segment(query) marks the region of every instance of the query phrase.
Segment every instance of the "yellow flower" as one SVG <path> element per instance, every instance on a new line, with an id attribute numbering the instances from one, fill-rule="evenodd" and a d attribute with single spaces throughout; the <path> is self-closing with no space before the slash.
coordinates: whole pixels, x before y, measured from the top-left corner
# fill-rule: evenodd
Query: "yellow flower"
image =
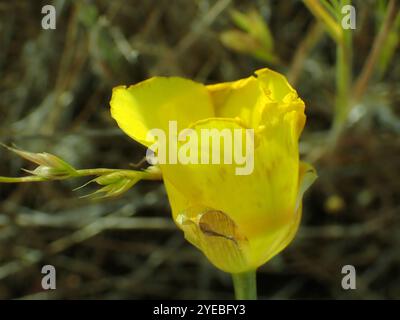
<path id="1" fill-rule="evenodd" d="M 239 130 L 254 129 L 254 169 L 250 175 L 236 175 L 236 164 L 159 164 L 176 224 L 184 232 L 186 239 L 200 249 L 214 265 L 226 272 L 239 273 L 253 270 L 266 262 L 286 247 L 292 240 L 298 228 L 301 216 L 301 202 L 303 193 L 316 178 L 315 170 L 309 165 L 299 161 L 298 140 L 305 123 L 304 103 L 282 75 L 268 69 L 260 69 L 252 76 L 237 81 L 206 86 L 186 79 L 175 77 L 155 77 L 129 87 L 122 86 L 114 88 L 110 104 L 112 115 L 122 130 L 135 140 L 148 147 L 154 143 L 155 138 L 148 134 L 151 129 L 158 128 L 168 133 L 170 120 L 177 121 L 178 130 L 189 128 L 200 134 L 202 129 Z"/>

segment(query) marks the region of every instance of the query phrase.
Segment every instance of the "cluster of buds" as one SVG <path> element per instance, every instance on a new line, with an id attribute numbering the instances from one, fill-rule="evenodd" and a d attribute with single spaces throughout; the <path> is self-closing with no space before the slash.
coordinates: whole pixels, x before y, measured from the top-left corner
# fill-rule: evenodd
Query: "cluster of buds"
<path id="1" fill-rule="evenodd" d="M 9 150 L 15 153 L 21 157 L 38 165 L 34 170 L 29 170 L 23 169 L 24 171 L 36 176 L 46 179 L 52 180 L 63 179 L 77 176 L 79 175 L 76 169 L 72 166 L 63 160 L 56 156 L 48 153 L 34 153 L 11 147 L 4 146 Z"/>
<path id="2" fill-rule="evenodd" d="M 3 146 L 23 158 L 38 165 L 34 170 L 22 170 L 32 175 L 30 176 L 13 178 L 7 177 L 0 177 L 0 182 L 7 183 L 32 182 L 38 181 L 61 180 L 72 178 L 91 176 L 96 176 L 96 178 L 73 190 L 78 190 L 93 182 L 97 183 L 101 188 L 94 192 L 85 196 L 95 199 L 113 197 L 118 196 L 127 191 L 136 184 L 139 180 L 157 180 L 161 179 L 161 174 L 158 168 L 152 166 L 143 171 L 112 169 L 76 169 L 67 162 L 52 154 L 46 153 L 34 153 L 15 148 Z"/>

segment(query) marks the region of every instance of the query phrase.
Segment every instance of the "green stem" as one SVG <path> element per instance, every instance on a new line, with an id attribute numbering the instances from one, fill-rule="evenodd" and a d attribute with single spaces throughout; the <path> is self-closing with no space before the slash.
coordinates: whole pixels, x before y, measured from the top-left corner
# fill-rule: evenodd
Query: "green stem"
<path id="1" fill-rule="evenodd" d="M 331 36 L 336 42 L 342 42 L 342 33 L 341 28 L 339 24 L 324 7 L 319 0 L 303 0 L 305 4 L 314 16 L 320 21 L 321 21 L 326 28 L 328 32 Z"/>
<path id="2" fill-rule="evenodd" d="M 342 130 L 347 119 L 350 106 L 352 79 L 352 29 L 345 30 L 344 28 L 343 33 L 342 41 L 337 43 L 336 80 L 336 91 L 335 112 L 332 130 L 332 136 L 334 143 L 336 140 Z M 349 4 L 351 1 L 344 0 L 341 5 Z"/>
<path id="3" fill-rule="evenodd" d="M 94 169 L 82 169 L 76 170 L 77 174 L 75 175 L 78 177 L 90 176 L 95 175 L 102 175 L 112 173 L 117 171 L 117 169 L 98 168 Z"/>
<path id="4" fill-rule="evenodd" d="M 253 271 L 250 271 L 236 274 L 232 274 L 233 282 L 235 293 L 235 298 L 238 300 L 257 300 L 257 293 L 256 274 L 256 270 Z"/>
<path id="5" fill-rule="evenodd" d="M 74 174 L 57 177 L 58 176 L 50 177 L 35 176 L 15 177 L 6 177 L 0 176 L 0 183 L 11 183 L 34 182 L 38 182 L 54 180 L 63 180 L 71 178 L 83 177 L 90 176 L 99 176 L 111 173 L 117 173 L 115 172 L 123 173 L 127 177 L 136 178 L 139 171 L 143 180 L 158 180 L 162 179 L 161 174 L 155 171 L 144 171 L 124 170 L 116 169 L 98 168 L 95 169 L 84 169 L 76 170 Z"/>
<path id="6" fill-rule="evenodd" d="M 6 177 L 0 176 L 0 183 L 13 183 L 32 182 L 37 182 L 48 181 L 48 179 L 39 176 L 35 176 L 17 177 Z"/>

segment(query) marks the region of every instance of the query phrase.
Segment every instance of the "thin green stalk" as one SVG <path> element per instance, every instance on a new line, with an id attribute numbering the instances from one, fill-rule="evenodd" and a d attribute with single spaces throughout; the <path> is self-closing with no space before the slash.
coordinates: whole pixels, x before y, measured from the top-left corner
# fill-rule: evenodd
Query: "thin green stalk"
<path id="1" fill-rule="evenodd" d="M 338 43 L 342 41 L 342 31 L 340 26 L 338 23 L 324 7 L 319 0 L 303 0 L 304 3 L 315 17 L 320 21 L 321 21 L 326 28 L 328 32 L 334 40 Z"/>
<path id="2" fill-rule="evenodd" d="M 336 139 L 340 133 L 346 121 L 350 107 L 352 80 L 352 29 L 343 29 L 343 33 L 342 41 L 338 42 L 336 51 L 337 55 L 336 66 L 336 90 L 335 113 L 333 122 L 332 135 L 333 141 L 336 141 Z M 351 1 L 344 0 L 341 5 L 351 4 Z"/>
<path id="3" fill-rule="evenodd" d="M 0 176 L 0 183 L 11 183 L 34 182 L 40 182 L 54 180 L 65 180 L 71 178 L 83 177 L 90 176 L 99 176 L 111 173 L 123 173 L 127 177 L 136 178 L 139 171 L 142 176 L 142 179 L 151 180 L 160 180 L 161 176 L 159 173 L 150 171 L 144 171 L 124 170 L 116 169 L 98 168 L 95 169 L 84 169 L 76 170 L 74 174 L 61 176 L 47 177 L 37 176 L 11 177 L 6 177 Z"/>
<path id="4" fill-rule="evenodd" d="M 61 176 L 57 177 L 58 176 L 50 177 L 37 176 L 33 175 L 32 176 L 16 177 L 6 177 L 0 176 L 0 183 L 10 183 L 33 182 L 40 182 L 52 180 L 63 180 L 71 178 L 88 176 L 95 175 L 100 175 L 115 172 L 118 170 L 116 169 L 108 169 L 101 168 L 97 169 L 88 169 L 76 170 L 74 174 Z"/>
<path id="5" fill-rule="evenodd" d="M 38 182 L 47 181 L 50 180 L 39 176 L 34 176 L 16 177 L 6 177 L 0 176 L 0 183 L 13 183 L 32 182 Z"/>
<path id="6" fill-rule="evenodd" d="M 364 65 L 361 73 L 355 83 L 353 93 L 353 98 L 356 102 L 360 100 L 367 88 L 370 79 L 378 62 L 380 55 L 386 44 L 392 28 L 395 22 L 398 12 L 395 0 L 390 0 L 387 6 L 385 17 L 381 26 L 379 33 L 376 37 L 373 44 L 372 48 Z"/>
<path id="7" fill-rule="evenodd" d="M 244 273 L 232 274 L 234 288 L 235 294 L 235 298 L 238 300 L 257 300 L 257 293 L 256 274 L 256 270 L 253 271 L 245 272 Z"/>

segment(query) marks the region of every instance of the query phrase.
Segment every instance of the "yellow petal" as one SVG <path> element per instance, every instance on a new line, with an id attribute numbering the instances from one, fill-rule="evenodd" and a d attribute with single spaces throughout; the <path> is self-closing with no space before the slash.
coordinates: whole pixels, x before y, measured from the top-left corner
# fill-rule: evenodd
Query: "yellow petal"
<path id="1" fill-rule="evenodd" d="M 297 138 L 293 133 L 291 129 L 295 117 L 283 117 L 279 129 L 279 134 L 267 136 L 262 135 L 258 137 L 259 142 L 254 151 L 254 171 L 248 175 L 236 175 L 236 169 L 238 165 L 234 162 L 230 164 L 173 164 L 161 165 L 162 171 L 175 220 L 190 208 L 209 208 L 213 210 L 224 212 L 237 227 L 237 232 L 243 235 L 248 241 L 248 247 L 245 251 L 244 256 L 247 262 L 243 267 L 252 268 L 257 267 L 262 264 L 269 255 L 267 251 L 278 246 L 286 238 L 288 233 L 299 218 L 295 210 L 298 186 L 299 163 L 298 159 Z M 237 121 L 226 119 L 211 119 L 200 121 L 191 127 L 200 135 L 201 129 L 241 130 L 243 134 L 242 144 L 246 143 L 244 137 L 246 128 Z M 227 266 L 221 267 L 220 261 L 213 261 L 209 249 L 202 249 L 213 263 L 225 271 L 231 267 Z M 198 247 L 204 246 L 204 240 L 198 236 L 186 236 L 192 239 L 199 239 Z M 226 150 L 222 139 L 220 153 L 222 160 Z M 229 272 L 237 272 L 246 271 L 245 269 L 239 270 L 235 269 Z M 180 226 L 186 233 L 191 231 Z M 218 226 L 213 226 L 212 230 L 218 229 Z M 201 216 L 201 212 L 196 213 Z"/>
<path id="2" fill-rule="evenodd" d="M 301 205 L 302 198 L 304 194 L 307 190 L 315 181 L 318 177 L 317 173 L 315 169 L 311 164 L 304 162 L 300 162 L 299 171 L 299 180 L 297 197 L 296 202 L 296 208 L 299 208 Z"/>
<path id="3" fill-rule="evenodd" d="M 226 272 L 235 273 L 241 272 L 249 268 L 249 262 L 247 257 L 248 251 L 248 240 L 241 232 L 237 225 L 228 215 L 221 211 L 203 207 L 189 207 L 184 212 L 177 216 L 177 222 L 184 232 L 186 239 L 201 250 L 217 267 Z"/>
<path id="4" fill-rule="evenodd" d="M 291 86 L 283 75 L 267 68 L 266 68 L 255 71 L 257 78 L 260 82 L 265 93 L 271 101 L 280 102 L 291 102 L 298 99 L 297 93 Z"/>
<path id="5" fill-rule="evenodd" d="M 240 118 L 246 126 L 257 129 L 261 125 L 275 121 L 280 121 L 279 117 L 283 116 L 290 111 L 298 111 L 299 113 L 296 125 L 297 136 L 299 136 L 305 124 L 304 107 L 304 103 L 298 96 L 296 91 L 291 87 L 286 78 L 282 75 L 269 69 L 265 68 L 255 72 L 255 76 L 251 76 L 247 78 L 231 82 L 209 85 L 207 87 L 212 99 L 216 116 L 226 118 Z"/>
<path id="6" fill-rule="evenodd" d="M 305 124 L 306 118 L 304 114 L 305 105 L 301 98 L 299 98 L 296 91 L 291 87 L 286 78 L 283 75 L 266 68 L 256 71 L 260 84 L 268 101 L 263 109 L 260 124 L 266 126 L 270 131 L 274 131 L 277 123 L 281 123 L 283 117 L 295 117 L 292 128 L 296 137 L 298 139 Z"/>
<path id="7" fill-rule="evenodd" d="M 214 106 L 215 114 L 217 117 L 228 118 L 239 118 L 249 127 L 256 127 L 258 124 L 263 106 L 265 102 L 263 99 L 263 92 L 258 81 L 254 76 L 250 76 L 250 77 L 236 81 L 217 84 L 207 86 L 207 88 L 210 93 Z"/>
<path id="8" fill-rule="evenodd" d="M 302 198 L 305 192 L 314 182 L 318 178 L 315 169 L 309 164 L 304 162 L 300 162 L 299 169 L 299 175 L 298 188 L 295 208 L 294 217 L 290 222 L 277 233 L 267 233 L 263 236 L 253 240 L 253 244 L 254 252 L 261 251 L 265 248 L 262 255 L 255 257 L 255 259 L 260 259 L 254 264 L 263 264 L 275 256 L 290 244 L 296 234 L 300 223 L 302 212 Z M 266 249 L 265 247 L 266 241 L 272 244 Z"/>
<path id="9" fill-rule="evenodd" d="M 178 132 L 193 122 L 202 119 L 214 116 L 211 99 L 206 89 L 203 85 L 190 80 L 176 77 L 155 77 L 128 87 L 120 86 L 113 89 L 112 98 L 110 103 L 112 116 L 117 122 L 120 128 L 128 135 L 135 140 L 147 146 L 151 145 L 154 141 L 153 137 L 147 135 L 150 129 L 162 129 L 168 135 L 168 121 L 177 121 L 178 128 Z"/>

